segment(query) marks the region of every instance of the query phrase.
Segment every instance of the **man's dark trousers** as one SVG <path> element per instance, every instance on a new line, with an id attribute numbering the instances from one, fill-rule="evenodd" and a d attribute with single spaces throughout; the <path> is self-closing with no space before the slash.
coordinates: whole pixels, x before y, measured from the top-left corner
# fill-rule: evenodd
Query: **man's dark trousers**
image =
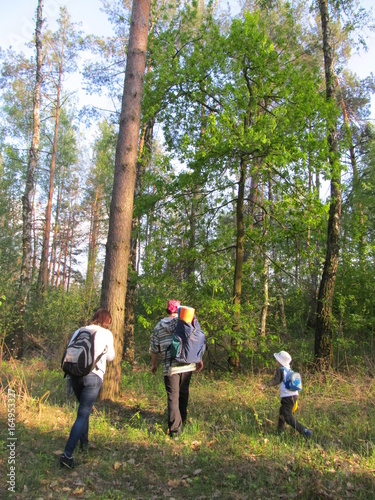
<path id="1" fill-rule="evenodd" d="M 192 371 L 165 376 L 164 378 L 167 395 L 168 405 L 168 423 L 169 433 L 172 438 L 180 435 L 182 429 L 182 425 L 185 423 L 187 416 L 187 410 L 189 395 L 189 386 L 192 374 Z"/>

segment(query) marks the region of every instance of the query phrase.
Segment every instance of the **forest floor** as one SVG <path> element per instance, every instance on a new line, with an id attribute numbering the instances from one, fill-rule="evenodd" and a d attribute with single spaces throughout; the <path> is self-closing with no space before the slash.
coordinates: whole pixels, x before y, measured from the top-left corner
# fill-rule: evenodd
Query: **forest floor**
<path id="1" fill-rule="evenodd" d="M 121 395 L 116 401 L 97 402 L 90 420 L 90 448 L 87 454 L 76 452 L 76 467 L 72 470 L 61 468 L 59 460 L 76 414 L 75 398 L 66 396 L 64 379 L 60 368 L 38 359 L 19 363 L 1 362 L 0 424 L 2 443 L 0 454 L 0 497 L 19 499 L 248 499 L 256 498 L 340 499 L 344 498 L 375 499 L 375 378 L 363 373 L 347 375 L 335 372 L 305 375 L 303 390 L 299 399 L 298 419 L 313 430 L 313 437 L 309 442 L 289 428 L 283 437 L 276 434 L 279 400 L 277 387 L 262 392 L 257 388 L 263 379 L 259 376 L 194 374 L 191 385 L 188 422 L 179 441 L 172 441 L 166 434 L 166 398 L 161 370 L 154 378 L 147 365 L 135 372 L 124 369 Z M 14 428 L 12 424 L 13 398 L 15 402 L 16 417 Z M 263 374 L 266 380 L 273 376 L 272 369 Z"/>

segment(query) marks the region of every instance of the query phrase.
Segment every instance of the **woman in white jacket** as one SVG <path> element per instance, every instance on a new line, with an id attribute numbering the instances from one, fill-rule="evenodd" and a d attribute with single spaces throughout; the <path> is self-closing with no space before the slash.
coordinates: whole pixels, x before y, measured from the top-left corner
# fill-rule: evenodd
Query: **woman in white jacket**
<path id="1" fill-rule="evenodd" d="M 89 325 L 83 328 L 86 330 L 96 331 L 94 349 L 95 355 L 95 359 L 104 352 L 94 368 L 88 375 L 81 377 L 71 377 L 73 390 L 79 402 L 76 420 L 72 427 L 69 438 L 65 447 L 64 452 L 60 458 L 60 464 L 70 469 L 73 468 L 75 463 L 73 455 L 75 448 L 79 440 L 81 449 L 85 451 L 88 447 L 89 418 L 101 387 L 106 367 L 106 361 L 112 361 L 115 357 L 113 337 L 112 332 L 108 329 L 112 321 L 111 315 L 106 309 L 99 309 L 94 315 Z M 80 328 L 73 335 L 69 343 L 79 334 Z"/>

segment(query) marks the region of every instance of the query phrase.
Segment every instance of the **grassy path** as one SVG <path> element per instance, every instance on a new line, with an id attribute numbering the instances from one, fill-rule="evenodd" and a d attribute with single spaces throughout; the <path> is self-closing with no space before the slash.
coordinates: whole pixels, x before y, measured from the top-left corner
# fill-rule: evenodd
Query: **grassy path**
<path id="1" fill-rule="evenodd" d="M 64 447 L 76 410 L 74 399 L 66 397 L 64 380 L 59 370 L 39 361 L 10 366 L 7 362 L 1 365 L 1 427 L 2 444 L 0 458 L 1 477 L 0 497 L 19 499 L 214 499 L 288 498 L 308 499 L 375 498 L 375 385 L 373 379 L 359 374 L 349 379 L 336 373 L 305 379 L 297 418 L 314 430 L 314 439 L 309 443 L 290 429 L 282 437 L 275 435 L 279 402 L 277 390 L 261 393 L 257 388 L 262 379 L 255 377 L 226 377 L 217 379 L 204 374 L 193 376 L 189 409 L 189 421 L 179 441 L 171 442 L 166 434 L 165 397 L 161 374 L 153 378 L 147 367 L 136 373 L 124 373 L 122 397 L 116 401 L 97 403 L 90 421 L 90 451 L 86 454 L 76 453 L 77 467 L 71 471 L 60 469 L 58 458 Z M 10 383 L 16 394 L 16 412 L 15 493 L 9 491 L 6 474 L 10 474 L 7 416 L 8 387 Z"/>

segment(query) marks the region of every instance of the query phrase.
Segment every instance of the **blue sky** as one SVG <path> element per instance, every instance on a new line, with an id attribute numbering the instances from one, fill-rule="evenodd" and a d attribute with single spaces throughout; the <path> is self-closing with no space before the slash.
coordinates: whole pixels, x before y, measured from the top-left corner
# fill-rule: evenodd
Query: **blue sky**
<path id="1" fill-rule="evenodd" d="M 5 50 L 11 45 L 15 51 L 25 51 L 25 43 L 31 40 L 35 29 L 35 16 L 37 5 L 37 0 L 8 0 L 2 4 L 0 20 L 0 47 Z M 51 29 L 55 28 L 54 21 L 58 15 L 60 6 L 65 4 L 74 22 L 81 22 L 84 32 L 99 35 L 111 34 L 111 27 L 105 14 L 101 12 L 101 0 L 45 0 L 44 4 L 43 15 L 47 20 L 48 25 Z M 375 72 L 375 33 L 369 31 L 364 35 L 368 35 L 367 40 L 369 50 L 358 55 L 353 55 L 349 67 L 362 78 L 368 76 L 371 72 Z M 374 5 L 373 0 L 360 0 L 362 5 L 368 10 Z M 230 0 L 229 2 L 234 12 L 238 6 L 237 0 Z M 372 99 L 372 119 L 375 119 L 375 95 Z M 227 4 L 227 0 L 223 0 L 223 4 Z"/>
<path id="2" fill-rule="evenodd" d="M 37 6 L 37 0 L 9 0 L 1 7 L 0 26 L 0 48 L 5 49 L 11 45 L 15 51 L 24 50 L 24 44 L 31 39 L 35 30 L 35 17 Z M 106 34 L 111 32 L 111 27 L 105 14 L 100 11 L 101 5 L 100 0 L 44 0 L 43 17 L 46 18 L 49 28 L 55 29 L 54 21 L 58 16 L 60 6 L 66 6 L 74 22 L 82 22 L 82 28 L 85 32 L 100 35 Z"/>

